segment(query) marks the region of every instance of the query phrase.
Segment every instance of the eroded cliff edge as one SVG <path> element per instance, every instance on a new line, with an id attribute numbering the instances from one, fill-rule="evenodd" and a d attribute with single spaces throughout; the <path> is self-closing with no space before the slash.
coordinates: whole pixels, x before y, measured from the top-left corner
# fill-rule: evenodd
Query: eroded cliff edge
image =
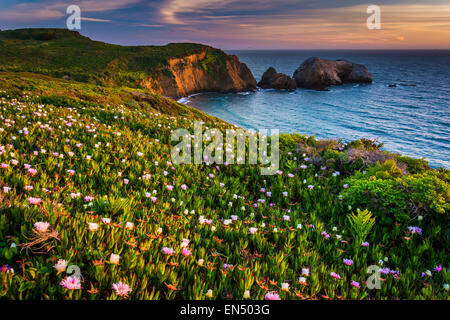
<path id="1" fill-rule="evenodd" d="M 142 85 L 154 92 L 167 96 L 176 98 L 186 96 L 193 93 L 208 92 L 222 92 L 220 93 L 246 91 L 255 89 L 257 84 L 249 68 L 234 55 L 228 55 L 219 50 L 208 47 L 201 52 L 180 57 L 172 58 L 168 59 L 166 66 L 155 71 L 147 78 L 142 83 Z"/>
<path id="2" fill-rule="evenodd" d="M 173 98 L 177 98 L 200 92 L 238 92 L 256 89 L 256 81 L 248 67 L 235 56 L 227 54 L 221 50 L 195 43 L 174 43 L 163 46 L 120 46 L 92 40 L 76 32 L 63 29 L 18 29 L 12 30 L 0 31 L 0 71 L 29 72 L 48 75 L 53 77 L 111 87 L 126 87 L 144 89 Z"/>

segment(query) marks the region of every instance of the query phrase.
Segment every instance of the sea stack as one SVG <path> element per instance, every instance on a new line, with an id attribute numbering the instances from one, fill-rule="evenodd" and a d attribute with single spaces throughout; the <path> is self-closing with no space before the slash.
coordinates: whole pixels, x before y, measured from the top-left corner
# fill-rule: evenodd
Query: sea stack
<path id="1" fill-rule="evenodd" d="M 287 75 L 280 73 L 276 72 L 275 68 L 270 67 L 263 75 L 258 85 L 261 89 L 266 89 L 287 90 L 292 91 L 296 89 L 297 85 L 295 80 Z"/>
<path id="2" fill-rule="evenodd" d="M 303 62 L 299 68 L 295 71 L 293 76 L 298 87 L 319 90 L 327 90 L 327 87 L 331 86 L 340 85 L 346 83 L 372 83 L 372 75 L 364 65 L 358 64 L 344 60 L 329 60 L 316 57 L 311 57 Z"/>

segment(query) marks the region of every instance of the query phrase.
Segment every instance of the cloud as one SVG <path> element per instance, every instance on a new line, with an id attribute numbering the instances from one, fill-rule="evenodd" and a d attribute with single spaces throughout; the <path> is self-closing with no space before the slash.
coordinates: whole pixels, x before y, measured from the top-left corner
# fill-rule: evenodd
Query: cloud
<path id="1" fill-rule="evenodd" d="M 81 10 L 81 14 L 89 12 L 103 12 L 116 10 L 125 8 L 137 3 L 141 0 L 110 0 L 106 1 L 86 0 L 80 0 L 82 1 L 62 2 L 47 1 L 41 2 L 26 2 L 17 4 L 9 8 L 10 9 L 0 11 L 0 20 L 4 21 L 23 22 L 31 22 L 60 19 L 66 16 L 66 10 L 68 6 L 74 4 L 79 6 Z"/>
<path id="2" fill-rule="evenodd" d="M 368 5 L 356 4 L 349 6 L 338 0 L 333 2 L 321 0 L 311 1 L 293 1 L 285 0 L 256 2 L 208 1 L 208 5 L 203 5 L 204 0 L 172 0 L 166 2 L 161 9 L 162 18 L 166 23 L 174 25 L 180 39 L 191 33 L 199 41 L 233 47 L 233 44 L 264 48 L 270 47 L 303 48 L 362 47 L 367 48 L 394 47 L 399 45 L 411 47 L 450 47 L 450 4 L 444 2 L 440 4 L 425 3 L 419 4 L 402 3 L 388 4 L 384 1 L 377 1 L 385 4 L 381 6 L 382 30 L 368 30 L 366 23 L 368 16 L 366 10 Z M 349 0 L 348 4 L 359 2 Z"/>
<path id="3" fill-rule="evenodd" d="M 398 47 L 411 48 L 415 47 L 450 48 L 450 5 L 448 0 L 379 0 L 375 1 L 381 8 L 382 30 L 368 30 L 366 26 L 367 7 L 371 2 L 364 0 L 168 0 L 111 0 L 107 1 L 91 0 L 72 0 L 68 3 L 63 0 L 42 0 L 38 2 L 30 0 L 7 0 L 22 2 L 0 11 L 0 21 L 14 25 L 38 23 L 48 25 L 65 18 L 67 5 L 74 3 L 80 6 L 82 19 L 86 21 L 105 22 L 112 22 L 106 30 L 89 23 L 87 31 L 96 39 L 117 42 L 141 44 L 175 42 L 189 39 L 194 42 L 199 42 L 221 47 L 284 48 L 363 48 Z"/>
<path id="4" fill-rule="evenodd" d="M 100 22 L 112 22 L 112 20 L 102 19 L 95 18 L 81 17 L 80 20 L 85 21 Z"/>

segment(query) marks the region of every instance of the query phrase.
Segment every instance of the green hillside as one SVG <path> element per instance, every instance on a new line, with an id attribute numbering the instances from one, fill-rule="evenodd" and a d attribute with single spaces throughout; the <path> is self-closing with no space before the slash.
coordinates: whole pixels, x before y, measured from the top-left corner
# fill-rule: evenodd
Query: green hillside
<path id="1" fill-rule="evenodd" d="M 170 140 L 173 129 L 186 128 L 193 135 L 194 120 L 202 121 L 204 127 L 224 131 L 234 126 L 187 106 L 140 88 L 134 81 L 139 76 L 133 70 L 163 66 L 167 58 L 206 48 L 199 45 L 186 44 L 135 48 L 115 46 L 92 41 L 74 32 L 44 29 L 0 32 L 0 299 L 348 299 L 448 299 L 449 279 L 448 267 L 450 191 L 450 171 L 431 169 L 425 161 L 383 151 L 382 144 L 366 139 L 345 143 L 339 140 L 320 140 L 300 134 L 281 134 L 280 139 L 280 168 L 274 176 L 261 176 L 259 165 L 174 165 L 170 153 L 175 143 Z M 379 270 L 380 289 L 373 288 L 368 267 Z M 71 57 L 61 57 L 61 47 L 71 47 Z M 107 64 L 115 56 L 118 62 L 112 66 Z"/>
<path id="2" fill-rule="evenodd" d="M 20 29 L 14 30 L 0 31 L 0 71 L 30 72 L 94 84 L 112 86 L 127 86 L 136 88 L 141 87 L 141 82 L 147 75 L 157 72 L 171 72 L 168 68 L 168 59 L 207 51 L 207 55 L 201 63 L 205 69 L 218 62 L 223 63 L 226 55 L 223 51 L 199 44 L 187 43 L 170 44 L 163 46 L 126 46 L 114 45 L 92 40 L 81 35 L 77 32 L 63 29 Z"/>

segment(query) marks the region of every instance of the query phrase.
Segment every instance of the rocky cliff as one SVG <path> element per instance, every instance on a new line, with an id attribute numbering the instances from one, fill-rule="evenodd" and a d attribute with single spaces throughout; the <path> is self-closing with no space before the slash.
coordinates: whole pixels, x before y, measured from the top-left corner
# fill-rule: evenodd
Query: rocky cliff
<path id="1" fill-rule="evenodd" d="M 211 52 L 208 50 L 202 52 L 188 55 L 183 57 L 169 58 L 168 65 L 153 72 L 152 74 L 142 81 L 142 85 L 156 93 L 175 98 L 186 96 L 193 93 L 208 92 L 236 92 L 252 90 L 256 88 L 256 81 L 251 72 L 245 64 L 240 62 L 236 56 L 231 55 L 227 55 L 219 51 Z"/>
<path id="2" fill-rule="evenodd" d="M 239 61 L 236 56 L 229 55 L 218 49 L 196 43 L 174 43 L 163 46 L 119 46 L 92 40 L 76 32 L 63 29 L 18 29 L 14 30 L 0 31 L 0 71 L 29 72 L 48 75 L 54 77 L 105 86 L 125 87 L 142 89 L 147 88 L 156 93 L 175 98 L 201 92 L 236 92 L 256 89 L 256 81 L 247 66 Z"/>

